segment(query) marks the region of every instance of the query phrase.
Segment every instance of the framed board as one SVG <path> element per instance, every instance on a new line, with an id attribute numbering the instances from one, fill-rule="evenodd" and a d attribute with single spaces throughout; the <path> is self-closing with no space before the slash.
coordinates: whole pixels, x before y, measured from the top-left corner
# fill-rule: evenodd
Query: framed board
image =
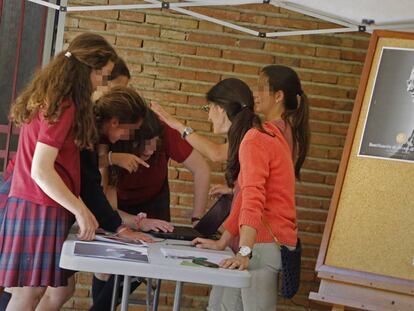
<path id="1" fill-rule="evenodd" d="M 338 175 L 319 254 L 316 267 L 321 283 L 318 293 L 310 293 L 311 299 L 332 304 L 338 309 L 347 306 L 368 310 L 414 310 L 414 146 L 414 33 L 383 31 L 375 31 L 372 36 L 354 107 Z"/>

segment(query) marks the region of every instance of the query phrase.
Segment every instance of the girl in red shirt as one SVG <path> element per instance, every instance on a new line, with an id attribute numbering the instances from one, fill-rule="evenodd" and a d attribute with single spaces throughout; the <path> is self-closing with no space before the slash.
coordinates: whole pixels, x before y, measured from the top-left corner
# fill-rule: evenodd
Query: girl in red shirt
<path id="1" fill-rule="evenodd" d="M 58 287 L 67 285 L 72 273 L 59 267 L 61 248 L 75 217 L 79 225 L 79 238 L 89 240 L 94 238 L 94 233 L 98 225 L 95 218 L 79 198 L 80 184 L 79 149 L 92 148 L 97 136 L 91 97 L 92 92 L 100 86 L 105 85 L 117 55 L 109 43 L 99 35 L 86 33 L 78 36 L 70 43 L 68 49 L 60 53 L 45 67 L 38 72 L 11 108 L 11 119 L 16 125 L 21 126 L 19 142 L 9 197 L 0 210 L 0 246 L 2 250 L 0 257 L 0 287 L 12 287 L 13 294 L 7 310 L 34 310 L 48 286 Z"/>

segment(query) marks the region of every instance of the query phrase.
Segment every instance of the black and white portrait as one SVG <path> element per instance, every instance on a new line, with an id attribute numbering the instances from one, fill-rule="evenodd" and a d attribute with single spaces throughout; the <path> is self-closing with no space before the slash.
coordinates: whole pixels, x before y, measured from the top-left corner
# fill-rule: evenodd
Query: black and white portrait
<path id="1" fill-rule="evenodd" d="M 359 156 L 373 157 L 386 159 L 404 161 L 414 161 L 414 149 L 413 145 L 414 139 L 414 49 L 383 48 L 378 69 L 373 88 L 361 143 L 359 152 Z"/>

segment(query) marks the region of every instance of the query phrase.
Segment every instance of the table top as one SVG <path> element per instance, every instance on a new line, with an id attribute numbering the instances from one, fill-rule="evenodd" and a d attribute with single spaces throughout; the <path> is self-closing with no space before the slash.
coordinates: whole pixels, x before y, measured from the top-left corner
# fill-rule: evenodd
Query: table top
<path id="1" fill-rule="evenodd" d="M 60 267 L 73 270 L 100 273 L 104 273 L 145 277 L 159 279 L 177 281 L 242 288 L 250 286 L 250 273 L 246 271 L 190 266 L 182 265 L 180 260 L 165 258 L 160 248 L 186 252 L 190 250 L 195 250 L 206 255 L 210 255 L 225 254 L 232 255 L 231 250 L 221 251 L 196 249 L 190 246 L 188 241 L 166 240 L 149 244 L 148 251 L 148 255 L 149 263 L 134 261 L 124 261 L 124 260 L 82 256 L 74 255 L 75 242 L 78 241 L 74 235 L 69 235 L 68 239 L 64 242 L 60 262 Z M 110 243 L 111 248 L 121 248 L 126 246 L 120 244 Z"/>

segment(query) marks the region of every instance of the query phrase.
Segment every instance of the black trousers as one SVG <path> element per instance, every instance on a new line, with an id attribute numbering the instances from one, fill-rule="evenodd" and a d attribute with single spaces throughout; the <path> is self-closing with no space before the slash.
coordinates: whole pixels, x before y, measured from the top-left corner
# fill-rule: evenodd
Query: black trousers
<path id="1" fill-rule="evenodd" d="M 170 213 L 170 194 L 168 180 L 167 178 L 164 183 L 160 192 L 155 196 L 149 200 L 135 205 L 131 205 L 125 206 L 119 204 L 118 208 L 123 211 L 127 212 L 127 213 L 135 215 L 141 212 L 146 213 L 148 218 L 154 218 L 169 221 L 171 220 Z"/>

